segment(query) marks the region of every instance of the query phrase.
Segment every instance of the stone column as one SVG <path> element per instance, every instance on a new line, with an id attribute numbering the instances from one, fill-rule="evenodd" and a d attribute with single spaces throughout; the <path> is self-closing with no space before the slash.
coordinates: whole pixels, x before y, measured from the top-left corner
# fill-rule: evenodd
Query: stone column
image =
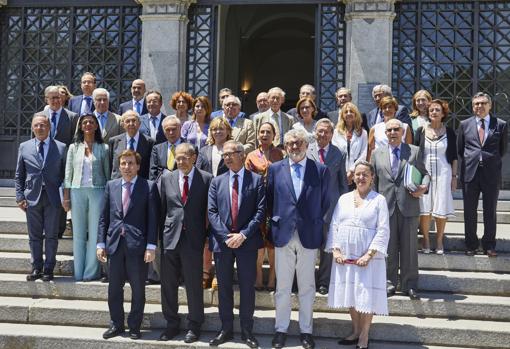
<path id="1" fill-rule="evenodd" d="M 351 88 L 354 102 L 360 104 L 360 109 L 365 112 L 369 102 L 366 93 L 374 83 L 391 85 L 392 57 L 392 44 L 393 22 L 395 16 L 394 7 L 395 0 L 343 0 L 346 6 L 345 18 L 346 22 L 346 86 Z"/>
<path id="2" fill-rule="evenodd" d="M 143 7 L 141 18 L 142 24 L 141 74 L 141 78 L 145 81 L 148 89 L 156 89 L 162 92 L 164 100 L 164 108 L 168 106 L 167 102 L 173 92 L 184 89 L 186 66 L 186 47 L 188 15 L 188 7 L 197 0 L 137 0 Z"/>

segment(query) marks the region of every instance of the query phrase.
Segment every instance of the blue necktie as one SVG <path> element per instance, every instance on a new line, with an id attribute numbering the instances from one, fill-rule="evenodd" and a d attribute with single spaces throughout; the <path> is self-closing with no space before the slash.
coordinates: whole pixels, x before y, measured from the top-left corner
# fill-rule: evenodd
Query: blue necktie
<path id="1" fill-rule="evenodd" d="M 395 179 L 398 173 L 399 163 L 399 155 L 400 149 L 398 148 L 396 148 L 392 150 L 393 156 L 393 162 L 391 167 L 393 176 Z"/>
<path id="2" fill-rule="evenodd" d="M 102 131 L 105 127 L 106 122 L 106 118 L 105 114 L 101 114 L 100 116 L 99 114 L 99 119 L 101 126 Z"/>
<path id="3" fill-rule="evenodd" d="M 56 112 L 52 112 L 51 121 L 52 126 L 51 127 L 51 136 L 54 137 L 55 137 L 56 130 L 57 126 L 57 114 Z"/>
<path id="4" fill-rule="evenodd" d="M 90 96 L 86 96 L 85 98 L 86 102 L 87 110 L 84 112 L 89 113 L 91 112 L 92 98 Z"/>
<path id="5" fill-rule="evenodd" d="M 156 123 L 157 119 L 156 117 L 152 117 L 151 115 L 151 122 L 155 130 L 156 129 L 157 129 Z"/>
<path id="6" fill-rule="evenodd" d="M 234 127 L 235 121 L 235 119 L 229 119 L 230 126 L 233 127 Z"/>
<path id="7" fill-rule="evenodd" d="M 141 115 L 141 104 L 138 100 L 135 104 L 137 113 L 140 115 Z"/>
<path id="8" fill-rule="evenodd" d="M 134 151 L 135 150 L 134 147 L 134 142 L 135 142 L 134 138 L 131 138 L 129 141 L 129 149 Z"/>
<path id="9" fill-rule="evenodd" d="M 292 166 L 294 170 L 294 176 L 292 176 L 293 185 L 296 197 L 297 198 L 299 198 L 301 191 L 301 175 L 300 170 L 302 166 L 298 163 L 296 163 L 292 165 Z"/>
<path id="10" fill-rule="evenodd" d="M 39 144 L 38 151 L 44 163 L 44 143 L 42 140 Z"/>

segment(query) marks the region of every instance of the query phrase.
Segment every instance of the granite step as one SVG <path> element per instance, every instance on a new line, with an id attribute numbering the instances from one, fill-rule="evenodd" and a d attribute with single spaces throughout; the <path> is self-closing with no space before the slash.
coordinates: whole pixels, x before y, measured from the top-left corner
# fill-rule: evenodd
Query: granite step
<path id="1" fill-rule="evenodd" d="M 510 296 L 510 274 L 506 273 L 475 272 L 461 271 L 434 270 L 420 270 L 419 275 L 418 290 L 431 291 L 446 292 L 466 294 L 488 295 L 499 296 Z"/>
<path id="2" fill-rule="evenodd" d="M 92 348 L 113 349 L 124 349 L 128 346 L 133 349 L 190 348 L 210 348 L 208 341 L 215 336 L 215 332 L 203 332 L 200 341 L 192 344 L 184 344 L 184 332 L 174 340 L 166 342 L 158 342 L 160 331 L 142 331 L 142 339 L 137 341 L 130 340 L 125 335 L 106 340 L 102 340 L 102 334 L 106 328 L 90 327 L 62 326 L 39 325 L 12 323 L 0 323 L 0 340 L 3 344 L 2 348 L 7 349 L 32 348 L 43 348 L 66 349 L 70 347 L 74 349 L 88 349 Z M 377 349 L 463 349 L 459 347 L 427 346 L 419 344 L 376 341 L 370 340 L 370 348 Z M 317 349 L 348 348 L 344 346 L 338 346 L 337 339 L 315 338 Z M 220 345 L 222 349 L 247 349 L 246 345 L 240 341 L 240 336 L 236 332 L 234 341 Z M 301 345 L 297 336 L 288 336 L 285 349 L 302 349 Z M 272 335 L 256 335 L 261 348 L 271 348 Z"/>
<path id="3" fill-rule="evenodd" d="M 30 251 L 29 240 L 28 235 L 20 234 L 0 234 L 0 251 L 5 252 L 24 252 L 29 253 Z M 58 240 L 58 254 L 63 255 L 73 255 L 73 242 L 72 237 L 64 237 Z"/>
<path id="4" fill-rule="evenodd" d="M 510 348 L 510 328 L 506 322 L 467 320 L 456 320 L 433 318 L 420 318 L 393 316 L 385 317 L 375 316 L 370 335 L 372 339 L 404 343 L 421 343 L 433 345 L 452 345 L 464 347 L 504 348 Z M 0 322 L 64 326 L 72 326 L 107 327 L 109 323 L 109 316 L 107 302 L 99 301 L 36 299 L 13 297 L 0 297 Z M 314 335 L 319 337 L 336 338 L 348 335 L 350 328 L 350 318 L 348 314 L 340 313 L 326 313 L 314 312 Z M 254 316 L 254 334 L 272 335 L 274 331 L 274 310 L 256 310 Z M 165 328 L 166 324 L 159 305 L 147 304 L 142 325 L 143 329 L 160 330 Z M 214 332 L 219 329 L 220 318 L 216 307 L 209 307 L 205 309 L 206 315 L 202 330 Z M 293 311 L 291 315 L 291 323 L 288 331 L 290 335 L 299 335 L 298 312 Z M 237 311 L 235 311 L 234 331 L 239 332 Z M 187 308 L 182 305 L 179 309 L 181 314 L 186 314 Z M 125 303 L 125 310 L 129 310 L 130 305 Z M 183 326 L 186 321 L 180 321 Z"/>
<path id="5" fill-rule="evenodd" d="M 502 224 L 506 224 L 510 223 L 510 212 L 506 211 L 497 211 L 496 216 L 496 222 Z M 448 218 L 450 222 L 464 222 L 464 211 L 462 210 L 456 210 L 454 211 L 455 217 Z M 477 220 L 479 223 L 483 222 L 483 211 L 478 211 Z"/>
<path id="6" fill-rule="evenodd" d="M 498 200 L 497 205 L 497 211 L 500 212 L 506 212 L 510 211 L 510 200 L 503 200 L 500 194 L 500 200 Z M 453 201 L 455 210 L 463 210 L 464 205 L 462 199 L 454 199 Z M 479 199 L 478 207 L 477 207 L 479 211 L 483 211 L 483 201 Z"/>
<path id="7" fill-rule="evenodd" d="M 0 273 L 22 273 L 27 274 L 32 270 L 30 253 L 26 252 L 0 252 Z M 57 259 L 56 264 L 54 271 L 55 275 L 73 275 L 73 257 L 66 255 L 57 255 Z"/>
<path id="8" fill-rule="evenodd" d="M 412 302 L 407 296 L 396 295 L 388 299 L 390 314 L 395 315 L 419 317 L 439 317 L 488 320 L 501 321 L 510 321 L 510 297 L 472 295 L 435 292 L 420 292 L 421 300 Z M 39 280 L 35 282 L 26 282 L 23 274 L 0 274 L 0 296 L 15 297 L 26 297 L 60 299 L 106 301 L 108 285 L 97 282 L 74 282 L 71 277 L 56 277 L 53 282 L 47 283 Z M 256 309 L 274 309 L 274 294 L 267 292 L 256 292 Z M 152 304 L 160 304 L 160 287 L 156 285 L 146 286 L 146 302 Z M 327 305 L 327 296 L 316 294 L 314 310 L 318 312 L 338 312 Z M 204 293 L 204 305 L 209 306 L 218 306 L 218 292 L 208 288 Z M 182 306 L 187 304 L 187 300 L 184 287 L 179 287 L 179 302 Z M 293 310 L 299 309 L 299 305 L 297 295 L 293 294 L 292 298 Z M 234 291 L 234 298 L 236 307 L 239 303 L 239 294 L 237 286 Z M 131 297 L 130 289 L 127 284 L 125 291 L 125 300 L 129 301 Z"/>

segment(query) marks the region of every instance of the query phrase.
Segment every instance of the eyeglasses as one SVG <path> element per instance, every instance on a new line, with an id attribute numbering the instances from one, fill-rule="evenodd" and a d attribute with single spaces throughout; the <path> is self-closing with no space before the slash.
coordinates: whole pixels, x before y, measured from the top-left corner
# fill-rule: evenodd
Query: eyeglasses
<path id="1" fill-rule="evenodd" d="M 303 145 L 303 141 L 295 141 L 293 142 L 286 142 L 286 146 L 291 147 L 298 146 L 296 147 L 301 147 Z"/>
<path id="2" fill-rule="evenodd" d="M 193 157 L 187 156 L 178 156 L 180 157 L 176 157 L 175 160 L 177 162 L 184 162 L 188 161 Z"/>
<path id="3" fill-rule="evenodd" d="M 396 128 L 390 128 L 386 129 L 386 132 L 390 133 L 393 132 L 397 132 L 402 128 L 398 127 L 394 127 Z"/>
<path id="4" fill-rule="evenodd" d="M 231 103 L 233 102 L 225 104 L 223 104 L 227 107 L 229 107 L 240 106 L 236 103 Z"/>
<path id="5" fill-rule="evenodd" d="M 225 158 L 229 158 L 233 156 L 235 154 L 241 153 L 241 151 L 235 151 L 233 152 L 223 153 L 222 156 L 225 160 Z"/>
<path id="6" fill-rule="evenodd" d="M 474 102 L 473 105 L 476 106 L 481 106 L 486 105 L 490 102 L 485 101 L 483 102 Z"/>

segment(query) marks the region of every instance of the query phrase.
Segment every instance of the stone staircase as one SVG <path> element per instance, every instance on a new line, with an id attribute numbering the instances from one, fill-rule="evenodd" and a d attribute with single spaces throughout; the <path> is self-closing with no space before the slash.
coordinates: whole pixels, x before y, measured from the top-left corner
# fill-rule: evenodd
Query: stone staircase
<path id="1" fill-rule="evenodd" d="M 96 282 L 74 282 L 72 278 L 72 240 L 68 238 L 60 239 L 54 283 L 26 282 L 25 276 L 30 270 L 30 258 L 24 213 L 15 207 L 12 189 L 0 188 L 0 348 L 90 348 L 94 346 L 102 348 L 120 348 L 128 345 L 133 348 L 197 348 L 208 347 L 208 341 L 219 327 L 218 303 L 217 292 L 207 289 L 204 293 L 206 317 L 200 342 L 189 345 L 184 344 L 183 335 L 175 341 L 163 342 L 156 341 L 166 324 L 161 311 L 159 286 L 146 286 L 147 302 L 143 324 L 143 337 L 139 342 L 120 337 L 104 341 L 101 335 L 108 325 L 107 285 Z M 462 201 L 455 200 L 458 217 L 448 224 L 445 240 L 446 254 L 442 256 L 419 254 L 420 276 L 419 285 L 421 300 L 412 302 L 408 297 L 397 295 L 389 299 L 390 317 L 375 316 L 371 332 L 371 348 L 510 348 L 510 201 L 500 201 L 498 205 L 498 257 L 489 259 L 485 256 L 466 257 L 463 253 Z M 317 348 L 343 348 L 336 343 L 339 337 L 346 336 L 350 332 L 348 312 L 333 311 L 327 307 L 327 297 L 317 294 L 314 317 L 314 334 L 317 338 Z M 256 296 L 255 333 L 263 348 L 270 348 L 274 322 L 274 298 L 268 292 L 258 292 Z M 288 348 L 299 348 L 297 316 L 298 302 L 294 295 L 294 309 L 289 333 Z M 236 333 L 236 341 L 222 345 L 221 348 L 246 348 Z M 182 312 L 186 312 L 185 290 L 181 287 L 179 296 Z M 126 302 L 130 302 L 130 289 L 126 286 Z M 240 294 L 236 291 L 236 304 Z M 479 232 L 484 230 L 480 223 Z"/>

